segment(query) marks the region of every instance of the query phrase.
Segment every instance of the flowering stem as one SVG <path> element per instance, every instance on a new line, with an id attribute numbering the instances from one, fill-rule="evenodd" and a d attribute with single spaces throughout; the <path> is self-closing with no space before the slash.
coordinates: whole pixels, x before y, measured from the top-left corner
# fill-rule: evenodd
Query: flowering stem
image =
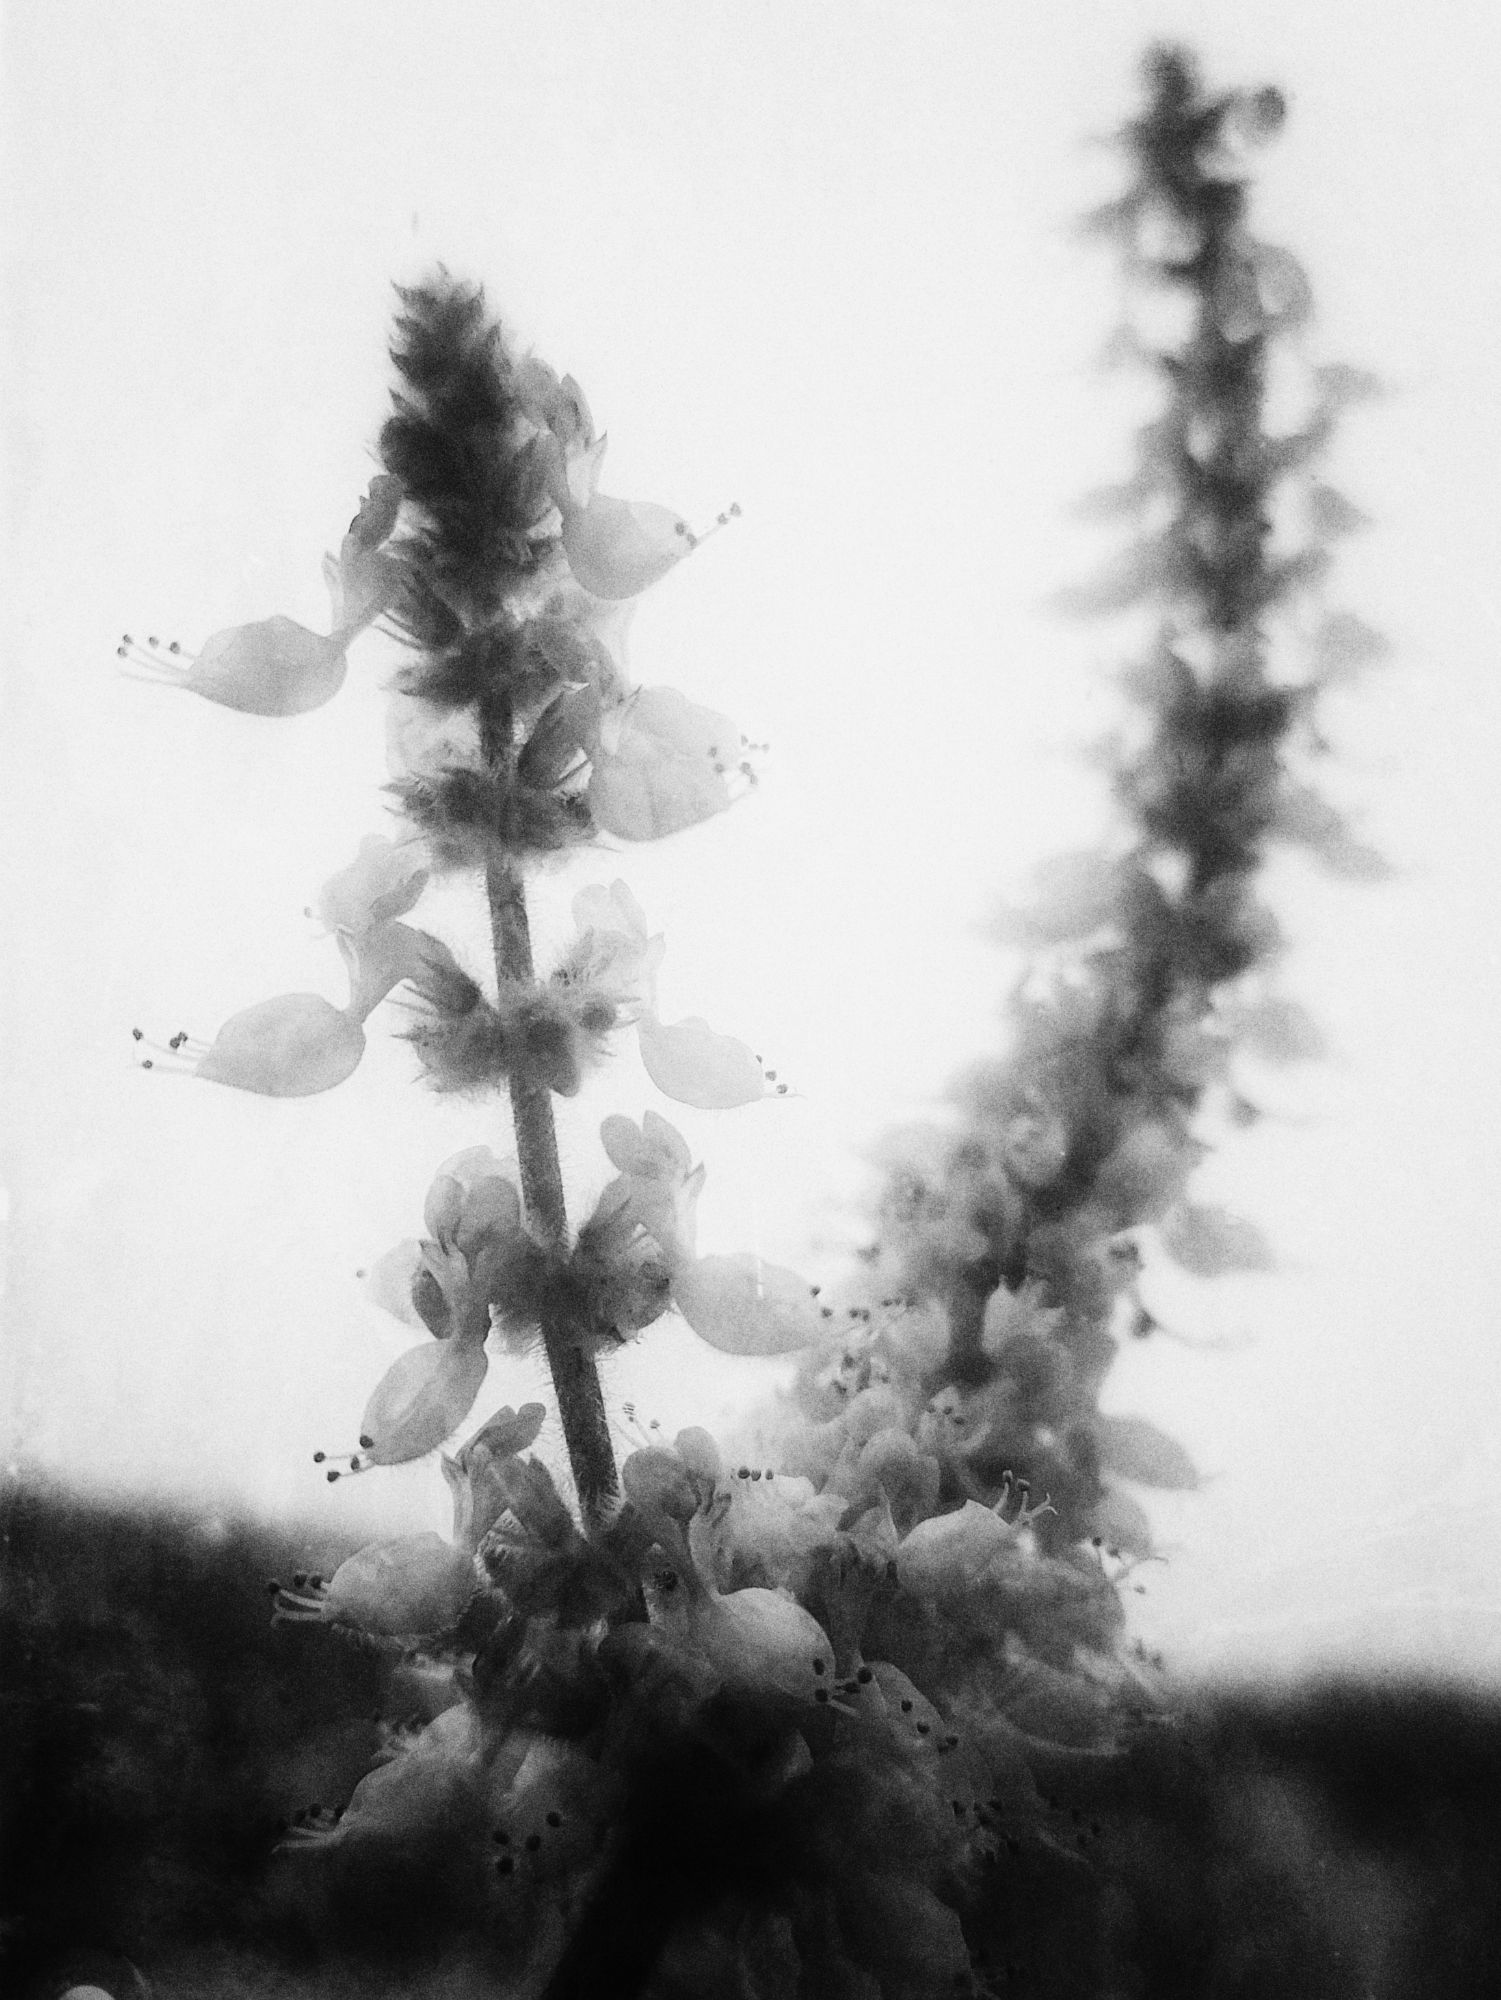
<path id="1" fill-rule="evenodd" d="M 585 1521 L 599 1518 L 619 1489 L 601 1384 L 592 1358 L 579 1342 L 577 1330 L 555 1311 L 544 1316 L 541 1332 L 561 1417 L 571 1467 Z M 562 1256 L 568 1249 L 568 1225 L 549 1087 L 512 1073 L 510 1091 L 523 1194 L 529 1224 L 549 1251 Z M 535 975 L 523 884 L 503 861 L 491 860 L 485 875 L 495 960 L 500 981 L 530 983 Z"/>

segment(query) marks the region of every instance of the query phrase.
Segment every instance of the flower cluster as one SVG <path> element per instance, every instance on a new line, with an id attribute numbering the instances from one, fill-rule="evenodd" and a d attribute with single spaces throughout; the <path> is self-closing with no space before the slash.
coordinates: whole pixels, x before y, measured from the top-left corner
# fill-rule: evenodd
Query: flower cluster
<path id="1" fill-rule="evenodd" d="M 1135 1488 L 1194 1485 L 1189 1457 L 1145 1419 L 1102 1415 L 1098 1396 L 1122 1330 L 1153 1332 L 1143 1279 L 1159 1252 L 1202 1274 L 1265 1262 L 1255 1229 L 1189 1197 L 1210 1104 L 1248 1118 L 1236 1050 L 1305 1055 L 1312 1030 L 1265 982 L 1276 934 L 1252 887 L 1268 843 L 1284 839 L 1365 873 L 1364 850 L 1293 771 L 1294 738 L 1312 741 L 1312 698 L 1373 643 L 1351 619 L 1324 618 L 1300 682 L 1271 677 L 1274 631 L 1354 514 L 1307 471 L 1355 377 L 1325 371 L 1303 430 L 1275 437 L 1263 425 L 1269 356 L 1304 302 L 1297 268 L 1248 234 L 1241 156 L 1281 115 L 1276 93 L 1208 97 L 1182 54 L 1153 57 L 1148 110 L 1125 133 L 1134 183 L 1104 217 L 1137 278 L 1188 301 L 1186 340 L 1149 357 L 1168 399 L 1113 507 L 1153 520 L 1094 605 L 1163 613 L 1129 685 L 1141 719 L 1113 753 L 1127 833 L 1107 852 L 1068 858 L 1005 927 L 1037 956 L 1013 1006 L 1011 1051 L 965 1080 L 961 1131 L 905 1144 L 886 1193 L 881 1242 L 861 1283 L 830 1295 L 754 1255 L 698 1254 L 694 1215 L 706 1172 L 665 1118 L 610 1114 L 599 1131 L 612 1176 L 576 1229 L 565 1204 L 553 1115 L 618 1033 L 633 1031 L 652 1084 L 678 1102 L 729 1109 L 782 1089 L 745 1045 L 657 1007 L 663 945 L 623 881 L 578 893 L 575 936 L 545 978 L 534 968 L 524 882 L 543 859 L 595 838 L 658 839 L 719 813 L 755 773 L 739 730 L 674 690 L 631 686 L 620 641 L 629 604 L 700 540 L 672 512 L 599 492 L 603 443 L 578 383 L 512 350 L 475 291 L 444 276 L 404 292 L 393 357 L 401 383 L 379 443 L 384 467 L 331 569 L 335 632 L 291 641 L 279 620 L 211 643 L 184 683 L 232 706 L 290 715 L 335 691 L 349 637 L 379 619 L 403 647 L 389 739 L 401 838 L 369 840 L 316 904 L 349 967 L 349 1004 L 292 994 L 237 1015 L 208 1047 L 175 1036 L 169 1052 L 207 1078 L 278 1096 L 328 1089 L 355 1069 L 374 1007 L 400 992 L 411 1044 L 436 1089 L 509 1096 L 516 1170 L 476 1145 L 438 1169 L 415 1237 L 377 1262 L 371 1295 L 423 1336 L 383 1374 L 331 1479 L 439 1453 L 453 1529 L 374 1542 L 333 1572 L 273 1584 L 274 1616 L 349 1632 L 419 1670 L 425 1706 L 338 1811 L 303 1812 L 288 1839 L 337 1892 L 374 1881 L 481 1931 L 505 1991 L 625 2000 L 937 2000 L 1131 1991 L 1129 1895 L 1111 1864 L 1118 1750 L 1163 1719 L 1150 1663 L 1124 1644 L 1123 1587 L 1154 1546 Z M 799 1356 L 794 1383 L 756 1449 L 735 1460 L 703 1429 L 639 1429 L 618 1470 L 599 1363 L 671 1311 L 722 1352 Z M 483 981 L 408 919 L 435 872 L 482 881 L 496 962 Z M 500 1409 L 460 1443 L 498 1349 L 543 1354 L 554 1400 Z M 1289 492 L 1304 492 L 1312 539 L 1284 548 L 1273 517 Z M 574 1494 L 534 1451 L 555 1406 Z"/>

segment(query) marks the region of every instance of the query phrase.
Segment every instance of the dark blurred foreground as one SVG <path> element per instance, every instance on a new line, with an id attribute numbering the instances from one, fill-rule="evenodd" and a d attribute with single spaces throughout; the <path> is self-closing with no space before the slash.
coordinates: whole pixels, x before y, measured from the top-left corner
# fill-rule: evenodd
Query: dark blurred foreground
<path id="1" fill-rule="evenodd" d="M 322 1630 L 270 1626 L 263 1580 L 301 1568 L 330 1570 L 347 1551 L 312 1538 L 294 1543 L 247 1525 L 202 1524 L 163 1512 L 109 1510 L 10 1486 L 0 1496 L 5 1588 L 0 1618 L 0 1788 L 0 1991 L 16 2000 L 53 2000 L 71 1984 L 96 1983 L 118 2000 L 423 1995 L 423 2000 L 500 1999 L 479 1945 L 455 1947 L 439 1884 L 414 1911 L 384 1890 L 335 1900 L 311 1891 L 305 1860 L 273 1854 L 280 1824 L 305 1804 L 341 1805 L 372 1759 L 379 1715 L 401 1717 L 403 1697 L 387 1663 Z M 1501 1993 L 1501 1698 L 1367 1681 L 1201 1701 L 1182 1737 L 1143 1743 L 1110 1780 L 1112 1839 L 1103 1907 L 1130 1942 L 1127 1984 L 1087 2000 L 1454 2000 Z M 1037 1910 L 1030 1971 L 1011 1990 L 1069 1996 L 1069 1910 Z"/>

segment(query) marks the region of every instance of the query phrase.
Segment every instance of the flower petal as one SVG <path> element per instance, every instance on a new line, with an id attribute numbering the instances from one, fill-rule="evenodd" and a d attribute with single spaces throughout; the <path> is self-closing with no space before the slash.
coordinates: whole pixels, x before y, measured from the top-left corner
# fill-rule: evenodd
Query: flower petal
<path id="1" fill-rule="evenodd" d="M 373 926 L 409 913 L 421 896 L 429 878 L 426 853 L 420 842 L 411 840 L 395 843 L 377 835 L 364 838 L 354 861 L 330 878 L 320 891 L 313 911 L 329 932 L 345 930 L 358 936 Z"/>
<path id="2" fill-rule="evenodd" d="M 620 1168 L 628 1194 L 630 1214 L 655 1241 L 671 1269 L 691 1261 L 694 1247 L 694 1213 L 704 1179 L 704 1168 L 691 1169 L 691 1156 L 683 1139 L 669 1123 L 648 1110 L 639 1130 L 631 1120 L 617 1114 L 605 1119 L 600 1132 L 610 1159 Z"/>
<path id="3" fill-rule="evenodd" d="M 212 1046 L 198 1063 L 196 1073 L 207 1080 L 274 1097 L 295 1097 L 320 1093 L 344 1081 L 357 1068 L 365 1047 L 365 1035 L 358 1019 L 316 995 L 291 994 L 264 1001 L 232 1017 L 221 1029 Z"/>
<path id="4" fill-rule="evenodd" d="M 701 1338 L 724 1353 L 748 1355 L 773 1355 L 797 1350 L 814 1342 L 823 1330 L 816 1295 L 797 1273 L 765 1262 L 753 1253 L 702 1257 L 673 1271 L 673 1298 L 680 1314 Z"/>
<path id="5" fill-rule="evenodd" d="M 1145 1485 L 1168 1490 L 1193 1490 L 1201 1483 L 1197 1468 L 1184 1447 L 1147 1420 L 1136 1416 L 1101 1416 L 1097 1421 L 1097 1436 L 1101 1463 L 1107 1470 Z"/>
<path id="6" fill-rule="evenodd" d="M 372 1464 L 395 1464 L 420 1457 L 440 1446 L 467 1417 L 489 1370 L 483 1342 L 455 1339 L 421 1345 L 406 1352 L 388 1369 L 368 1401 L 361 1422 L 361 1436 L 372 1441 L 361 1449 Z"/>
<path id="7" fill-rule="evenodd" d="M 746 1043 L 713 1031 L 701 1017 L 688 1017 L 670 1026 L 648 1011 L 637 1025 L 643 1063 L 655 1087 L 678 1102 L 704 1109 L 726 1109 L 758 1101 L 767 1093 L 761 1065 Z"/>
<path id="8" fill-rule="evenodd" d="M 372 1544 L 345 1560 L 332 1575 L 324 1603 L 324 1618 L 330 1622 L 379 1636 L 436 1633 L 454 1626 L 479 1584 L 469 1557 L 431 1530 Z"/>
<path id="9" fill-rule="evenodd" d="M 433 956 L 428 947 L 437 942 L 397 920 L 372 926 L 357 936 L 341 929 L 336 938 L 350 977 L 349 1013 L 361 1023 L 402 981 L 410 981 L 421 990 L 423 979 L 433 973 Z M 438 945 L 438 952 L 452 960 L 445 947 Z"/>
<path id="10" fill-rule="evenodd" d="M 504 1405 L 465 1443 L 464 1454 L 472 1453 L 481 1447 L 494 1457 L 514 1457 L 535 1442 L 545 1423 L 547 1414 L 545 1405 L 530 1401 L 517 1410 Z"/>
<path id="11" fill-rule="evenodd" d="M 278 616 L 214 633 L 204 644 L 187 673 L 185 686 L 207 699 L 243 712 L 280 717 L 303 713 L 323 705 L 336 694 L 346 674 L 344 645 L 338 637 L 322 637 L 287 617 Z"/>
<path id="12" fill-rule="evenodd" d="M 610 601 L 635 597 L 663 576 L 693 548 L 693 539 L 683 519 L 672 510 L 656 504 L 626 501 L 593 491 L 585 504 L 579 504 L 579 486 L 596 474 L 592 455 L 602 451 L 602 441 L 574 457 L 568 466 L 567 506 L 563 509 L 562 544 L 574 577 L 590 594 Z"/>
<path id="13" fill-rule="evenodd" d="M 451 1157 L 439 1167 L 425 1203 L 424 1223 L 434 1238 L 471 1253 L 487 1235 L 513 1236 L 521 1229 L 520 1197 L 495 1154 L 487 1147 L 477 1145 Z"/>
<path id="14" fill-rule="evenodd" d="M 413 1285 L 423 1267 L 421 1247 L 416 1239 L 407 1238 L 382 1255 L 368 1271 L 365 1280 L 365 1289 L 372 1302 L 397 1318 L 418 1328 L 424 1324 L 413 1300 Z"/>
<path id="15" fill-rule="evenodd" d="M 1183 1202 L 1162 1227 L 1162 1245 L 1180 1267 L 1197 1277 L 1215 1277 L 1234 1271 L 1268 1271 L 1275 1261 L 1264 1235 L 1254 1224 L 1235 1216 L 1218 1205 Z"/>
<path id="16" fill-rule="evenodd" d="M 602 830 L 630 840 L 658 839 L 722 812 L 733 802 L 725 773 L 738 762 L 742 735 L 730 717 L 695 704 L 671 688 L 642 688 L 617 713 L 596 750 L 587 795 L 592 815 Z"/>

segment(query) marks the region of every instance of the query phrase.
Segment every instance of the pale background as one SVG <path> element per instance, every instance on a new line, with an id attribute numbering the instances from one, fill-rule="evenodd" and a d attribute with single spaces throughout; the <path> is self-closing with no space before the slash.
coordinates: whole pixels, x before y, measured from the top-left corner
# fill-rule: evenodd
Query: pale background
<path id="1" fill-rule="evenodd" d="M 977 927 L 1028 861 L 1092 836 L 1105 808 L 1077 747 L 1108 720 L 1112 635 L 1053 621 L 1043 603 L 1112 546 L 1066 518 L 1082 489 L 1123 469 L 1132 403 L 1090 371 L 1119 303 L 1109 258 L 1072 240 L 1070 219 L 1113 186 L 1111 156 L 1087 145 L 1135 106 L 1137 54 L 1152 35 L 1191 36 L 1218 82 L 1282 83 L 1294 114 L 1261 179 L 1259 229 L 1305 258 L 1321 305 L 1308 353 L 1376 369 L 1394 393 L 1350 422 L 1331 472 L 1378 522 L 1344 561 L 1335 595 L 1391 635 L 1395 663 L 1331 715 L 1341 784 L 1402 876 L 1363 890 L 1283 871 L 1275 895 L 1295 944 L 1284 983 L 1318 1011 L 1334 1056 L 1272 1085 L 1287 1119 L 1235 1144 L 1205 1181 L 1260 1222 L 1283 1257 L 1276 1279 L 1158 1294 L 1176 1323 L 1249 1342 L 1215 1354 L 1156 1344 L 1124 1357 L 1110 1399 L 1174 1428 L 1216 1476 L 1200 1496 L 1155 1507 L 1172 1550 L 1138 1612 L 1182 1667 L 1245 1674 L 1351 1662 L 1501 1675 L 1501 1388 L 1495 1348 L 1498 644 L 1501 17 L 1487 1 L 1127 2 L 444 4 L 14 0 L 5 12 L 9 532 L 6 823 L 10 1249 L 3 1402 L 10 1459 L 98 1489 L 179 1496 L 209 1531 L 234 1504 L 333 1523 L 442 1520 L 441 1482 L 431 1463 L 326 1490 L 309 1454 L 351 1444 L 366 1389 L 411 1337 L 364 1302 L 354 1272 L 416 1226 L 431 1170 L 458 1146 L 505 1139 L 501 1112 L 433 1104 L 386 1037 L 339 1093 L 282 1105 L 136 1070 L 129 1027 L 209 1033 L 241 1005 L 293 988 L 343 995 L 338 955 L 301 911 L 382 817 L 381 646 L 366 643 L 336 704 L 294 723 L 257 722 L 116 675 L 120 628 L 183 639 L 276 611 L 321 622 L 320 560 L 353 511 L 384 405 L 390 285 L 444 262 L 484 281 L 520 339 L 581 379 L 611 440 L 607 488 L 704 518 L 738 498 L 744 519 L 653 593 L 637 617 L 634 670 L 727 710 L 773 746 L 759 793 L 721 821 L 652 851 L 591 857 L 547 887 L 543 933 L 557 934 L 571 886 L 623 873 L 669 941 L 663 1001 L 747 1036 L 803 1094 L 789 1102 L 679 1120 L 710 1167 L 704 1236 L 831 1275 L 860 1233 L 861 1154 L 987 1046 L 1007 967 Z M 746 1411 L 771 1391 L 775 1366 L 712 1363 L 683 1330 L 658 1329 L 610 1374 L 609 1396 L 673 1425 Z M 576 1199 L 606 1175 L 592 1132 L 605 1112 L 660 1104 L 628 1051 L 564 1117 Z M 494 1366 L 487 1399 L 521 1401 L 540 1377 L 522 1362 Z"/>

